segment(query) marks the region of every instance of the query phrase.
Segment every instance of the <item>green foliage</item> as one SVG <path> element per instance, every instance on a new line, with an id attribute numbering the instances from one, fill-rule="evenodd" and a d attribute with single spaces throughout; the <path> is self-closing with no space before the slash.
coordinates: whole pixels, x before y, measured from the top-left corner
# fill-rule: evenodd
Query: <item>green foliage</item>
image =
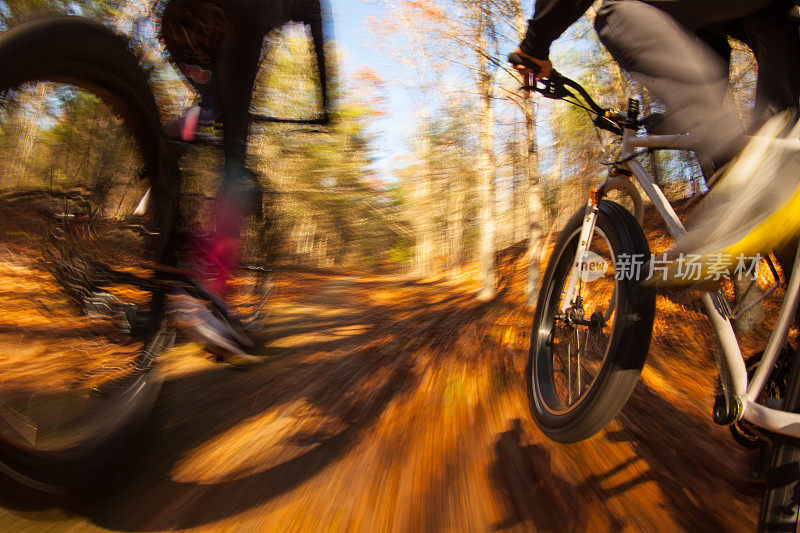
<path id="1" fill-rule="evenodd" d="M 404 235 L 407 230 L 397 219 L 399 206 L 392 189 L 381 182 L 372 168 L 370 123 L 376 111 L 354 98 L 355 88 L 336 83 L 330 86 L 334 104 L 333 125 L 319 133 L 288 126 L 257 126 L 250 140 L 253 164 L 262 174 L 277 197 L 275 208 L 284 239 L 284 252 L 295 260 L 363 266 L 376 266 L 392 260 L 391 248 L 407 246 Z M 268 48 L 270 52 L 259 79 L 253 106 L 259 112 L 286 118 L 309 118 L 319 114 L 316 73 L 307 68 L 314 62 L 306 36 L 294 28 L 272 37 Z"/>
<path id="2" fill-rule="evenodd" d="M 389 261 L 405 259 L 402 251 L 410 246 L 395 189 L 382 183 L 372 168 L 370 124 L 377 111 L 355 96 L 358 87 L 336 82 L 331 88 L 336 105 L 333 125 L 318 133 L 296 126 L 254 126 L 251 131 L 251 166 L 260 174 L 270 200 L 271 217 L 283 243 L 282 252 L 291 260 L 324 265 L 379 266 Z M 68 190 L 101 174 L 109 177 L 103 181 L 113 187 L 115 175 L 136 172 L 139 168 L 130 146 L 120 141 L 126 137 L 97 98 L 84 91 L 44 84 L 20 92 L 0 107 L 0 148 L 6 156 L 0 163 L 7 184 L 24 182 L 34 188 L 37 181 Z M 277 116 L 301 118 L 317 116 L 319 96 L 310 47 L 308 37 L 296 27 L 273 36 L 254 95 L 253 109 Z M 173 68 L 158 51 L 155 27 L 142 24 L 144 13 L 136 2 L 116 2 L 80 3 L 80 11 L 113 20 L 116 27 L 130 32 L 142 53 L 143 64 L 150 66 L 150 77 L 165 117 L 188 103 L 186 87 L 175 74 Z M 209 199 L 215 192 L 220 178 L 221 154 L 218 150 L 207 149 L 190 152 L 185 159 L 184 205 L 197 224 L 208 224 Z M 43 8 L 65 11 L 71 8 L 64 4 L 13 1 L 2 5 L 3 21 Z"/>
<path id="3" fill-rule="evenodd" d="M 297 126 L 261 125 L 252 127 L 250 164 L 263 178 L 284 254 L 290 261 L 363 266 L 408 265 L 426 255 L 429 265 L 454 267 L 476 258 L 479 206 L 476 190 L 479 147 L 477 101 L 467 94 L 433 93 L 453 71 L 460 76 L 471 70 L 474 55 L 462 53 L 475 43 L 464 41 L 460 8 L 428 2 L 407 4 L 418 19 L 424 14 L 440 34 L 419 33 L 416 18 L 387 20 L 381 40 L 399 55 L 398 63 L 422 66 L 426 106 L 440 108 L 422 119 L 395 183 L 383 183 L 373 166 L 373 122 L 380 112 L 376 88 L 363 80 L 334 79 L 330 88 L 335 105 L 335 124 L 318 133 Z M 114 126 L 88 95 L 50 88 L 44 94 L 31 91 L 0 109 L 1 172 L 13 179 L 53 180 L 66 186 L 101 172 L 109 175 L 134 171 L 137 163 L 123 144 L 115 144 Z M 599 161 L 614 158 L 618 141 L 604 132 L 602 143 L 586 112 L 571 106 L 537 100 L 537 152 L 543 207 L 555 214 L 584 202 L 586 190 L 606 171 Z M 194 97 L 168 61 L 156 37 L 159 8 L 137 0 L 0 0 L 0 29 L 41 12 L 73 12 L 104 19 L 130 37 L 148 71 L 163 117 L 173 117 Z M 309 39 L 300 25 L 270 35 L 264 65 L 254 92 L 253 111 L 286 118 L 309 118 L 319 114 L 319 93 Z M 557 69 L 582 83 L 602 105 L 622 109 L 629 93 L 640 94 L 644 91 L 618 70 L 595 37 L 589 19 L 580 21 L 559 40 L 551 55 Z M 526 170 L 522 172 L 519 128 L 510 126 L 520 118 L 498 115 L 496 121 L 499 164 L 493 199 L 499 233 L 513 231 L 525 217 Z M 216 149 L 192 152 L 185 167 L 187 198 L 213 197 L 220 177 L 221 155 Z M 689 158 L 665 153 L 643 162 L 649 168 L 660 171 L 661 184 L 679 194 L 698 187 L 684 187 L 682 182 L 696 180 L 697 167 Z M 517 29 L 513 18 L 519 5 L 512 1 L 484 4 L 496 21 L 483 29 L 501 43 L 515 43 Z M 752 99 L 752 57 L 739 46 L 734 58 L 733 103 L 749 105 Z M 446 70 L 434 62 L 439 55 L 469 60 L 463 73 L 451 64 Z M 397 24 L 410 22 L 410 39 L 403 38 Z M 425 83 L 430 75 L 437 83 Z M 509 240 L 499 234 L 498 242 Z"/>

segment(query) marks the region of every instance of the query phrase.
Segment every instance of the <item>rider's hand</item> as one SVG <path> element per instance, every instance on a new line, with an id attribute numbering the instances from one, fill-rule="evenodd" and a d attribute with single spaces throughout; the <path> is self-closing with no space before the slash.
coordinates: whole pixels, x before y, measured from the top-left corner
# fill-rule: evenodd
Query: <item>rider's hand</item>
<path id="1" fill-rule="evenodd" d="M 515 65 L 515 69 L 522 75 L 524 83 L 530 85 L 539 80 L 548 78 L 552 69 L 552 65 L 550 61 L 546 59 L 544 60 L 535 58 L 525 53 L 518 48 L 514 52 L 539 66 L 538 73 L 522 65 Z"/>

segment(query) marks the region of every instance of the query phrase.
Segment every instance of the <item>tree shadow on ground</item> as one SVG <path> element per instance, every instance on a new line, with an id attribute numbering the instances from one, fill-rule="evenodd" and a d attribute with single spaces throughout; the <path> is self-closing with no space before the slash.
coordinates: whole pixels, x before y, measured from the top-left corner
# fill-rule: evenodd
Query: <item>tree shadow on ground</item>
<path id="1" fill-rule="evenodd" d="M 273 350 L 267 363 L 244 372 L 218 367 L 181 374 L 167 380 L 148 424 L 120 462 L 112 479 L 82 504 L 77 504 L 69 510 L 105 528 L 126 531 L 148 531 L 189 528 L 211 524 L 265 504 L 311 480 L 358 445 L 395 398 L 413 390 L 419 383 L 418 361 L 413 353 L 424 344 L 436 343 L 445 332 L 455 336 L 469 321 L 458 322 L 454 317 L 463 312 L 473 315 L 485 308 L 468 297 L 443 298 L 437 321 L 430 318 L 425 302 L 405 308 L 400 320 L 393 305 L 364 305 L 329 319 L 290 324 L 291 335 L 328 332 L 355 322 L 366 326 L 356 334 L 341 338 L 330 335 L 282 350 Z M 265 413 L 295 408 L 299 401 L 324 420 L 317 430 L 292 434 L 289 444 L 302 451 L 287 460 L 258 471 L 239 471 L 208 482 L 182 481 L 173 473 L 181 462 L 201 447 Z"/>

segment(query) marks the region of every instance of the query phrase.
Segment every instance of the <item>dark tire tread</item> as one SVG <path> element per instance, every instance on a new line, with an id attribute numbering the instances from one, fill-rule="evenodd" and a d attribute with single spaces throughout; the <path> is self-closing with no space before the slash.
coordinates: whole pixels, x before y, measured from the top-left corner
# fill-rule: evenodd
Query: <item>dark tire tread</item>
<path id="1" fill-rule="evenodd" d="M 580 231 L 585 210 L 581 207 L 569 221 L 561 232 L 544 275 L 536 310 L 526 375 L 531 412 L 539 428 L 552 439 L 561 442 L 576 442 L 593 436 L 617 415 L 635 388 L 649 349 L 655 311 L 655 293 L 644 288 L 635 280 L 623 280 L 619 285 L 617 316 L 610 343 L 612 347 L 594 382 L 580 403 L 572 410 L 562 413 L 552 413 L 545 408 L 536 381 L 535 367 L 537 359 L 539 325 L 543 323 L 549 304 L 549 288 L 559 281 L 555 279 L 560 261 L 564 254 L 574 253 L 575 230 Z M 597 225 L 607 236 L 615 255 L 626 254 L 640 254 L 649 258 L 649 248 L 641 227 L 633 216 L 621 206 L 608 200 L 602 200 L 599 205 Z"/>
<path id="2" fill-rule="evenodd" d="M 156 244 L 156 256 L 165 260 L 176 214 L 174 204 L 174 184 L 169 175 L 158 109 L 146 75 L 125 39 L 98 22 L 80 17 L 57 16 L 31 20 L 20 24 L 0 35 L 0 97 L 8 90 L 27 82 L 50 81 L 75 85 L 97 95 L 125 121 L 142 154 L 145 173 L 150 182 L 155 224 L 161 236 Z M 123 444 L 150 409 L 155 396 L 148 393 L 136 397 L 142 399 L 127 413 L 119 413 L 124 426 L 105 436 L 102 440 L 80 448 L 44 454 L 16 448 L 13 444 L 0 440 L 0 475 L 5 492 L 9 484 L 24 486 L 20 494 L 42 493 L 51 495 L 66 491 L 113 458 L 113 449 Z M 152 322 L 147 345 L 161 347 L 157 341 L 161 325 L 160 319 Z M 152 376 L 147 381 L 148 390 L 157 393 L 157 380 Z"/>

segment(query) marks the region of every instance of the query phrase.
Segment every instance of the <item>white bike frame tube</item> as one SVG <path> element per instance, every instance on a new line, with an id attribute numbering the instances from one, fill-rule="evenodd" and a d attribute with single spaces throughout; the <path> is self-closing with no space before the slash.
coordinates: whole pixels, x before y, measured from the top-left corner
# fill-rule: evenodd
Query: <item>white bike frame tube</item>
<path id="1" fill-rule="evenodd" d="M 782 348 L 792 322 L 798 303 L 798 294 L 800 294 L 800 274 L 798 270 L 798 262 L 800 258 L 800 248 L 799 246 L 794 259 L 794 264 L 784 299 L 784 303 L 781 308 L 777 322 L 770 337 L 761 361 L 747 390 L 747 399 L 751 402 L 755 402 L 765 385 L 770 372 Z"/>
<path id="2" fill-rule="evenodd" d="M 666 148 L 670 149 L 692 151 L 696 145 L 693 141 L 693 137 L 689 135 L 637 135 L 627 128 L 623 134 L 623 146 L 625 143 L 625 138 L 627 137 L 629 148 Z"/>
<path id="3" fill-rule="evenodd" d="M 145 215 L 149 206 L 149 203 L 151 191 L 149 187 L 146 192 L 140 200 L 138 204 L 133 213 L 134 215 L 141 216 Z"/>
<path id="4" fill-rule="evenodd" d="M 746 401 L 744 408 L 744 414 L 743 418 L 759 427 L 767 429 L 773 432 L 792 437 L 796 437 L 800 436 L 800 414 L 793 413 L 776 409 L 772 409 L 752 401 Z"/>
<path id="5" fill-rule="evenodd" d="M 768 430 L 800 439 L 800 414 L 769 408 L 755 402 L 763 389 L 786 337 L 800 298 L 800 251 L 799 247 L 777 324 L 770 336 L 766 351 L 749 387 L 746 368 L 741 351 L 730 321 L 717 304 L 713 293 L 703 292 L 701 297 L 712 325 L 718 337 L 727 369 L 729 373 L 733 396 L 740 406 L 738 416 Z M 622 164 L 632 172 L 664 221 L 674 238 L 686 233 L 685 228 L 664 194 L 638 160 L 633 158 Z M 660 148 L 678 150 L 691 150 L 696 146 L 691 135 L 638 135 L 630 129 L 625 129 L 623 134 L 621 159 L 632 155 L 635 148 Z M 591 209 L 594 200 L 590 200 L 582 226 L 581 237 L 568 287 L 569 303 L 573 299 L 581 267 L 580 263 L 596 222 L 597 205 Z M 786 148 L 800 150 L 800 140 L 777 140 L 783 144 L 792 144 Z"/>
<path id="6" fill-rule="evenodd" d="M 638 160 L 633 159 L 626 163 L 627 168 L 632 171 L 638 182 L 661 216 L 672 236 L 677 237 L 685 234 L 686 231 L 678 216 L 660 188 L 655 183 L 647 172 Z"/>
<path id="7" fill-rule="evenodd" d="M 743 405 L 747 387 L 747 374 L 740 348 L 730 321 L 718 308 L 711 293 L 703 292 L 701 296 L 708 316 L 717 335 L 727 364 L 734 395 Z M 685 228 L 664 194 L 638 160 L 632 159 L 626 163 L 627 168 L 632 171 L 637 180 L 663 219 L 673 237 L 679 237 L 686 233 Z M 693 145 L 691 135 L 637 136 L 631 129 L 625 129 L 622 144 L 622 158 L 632 154 L 635 147 L 656 147 L 674 149 L 690 150 Z"/>

